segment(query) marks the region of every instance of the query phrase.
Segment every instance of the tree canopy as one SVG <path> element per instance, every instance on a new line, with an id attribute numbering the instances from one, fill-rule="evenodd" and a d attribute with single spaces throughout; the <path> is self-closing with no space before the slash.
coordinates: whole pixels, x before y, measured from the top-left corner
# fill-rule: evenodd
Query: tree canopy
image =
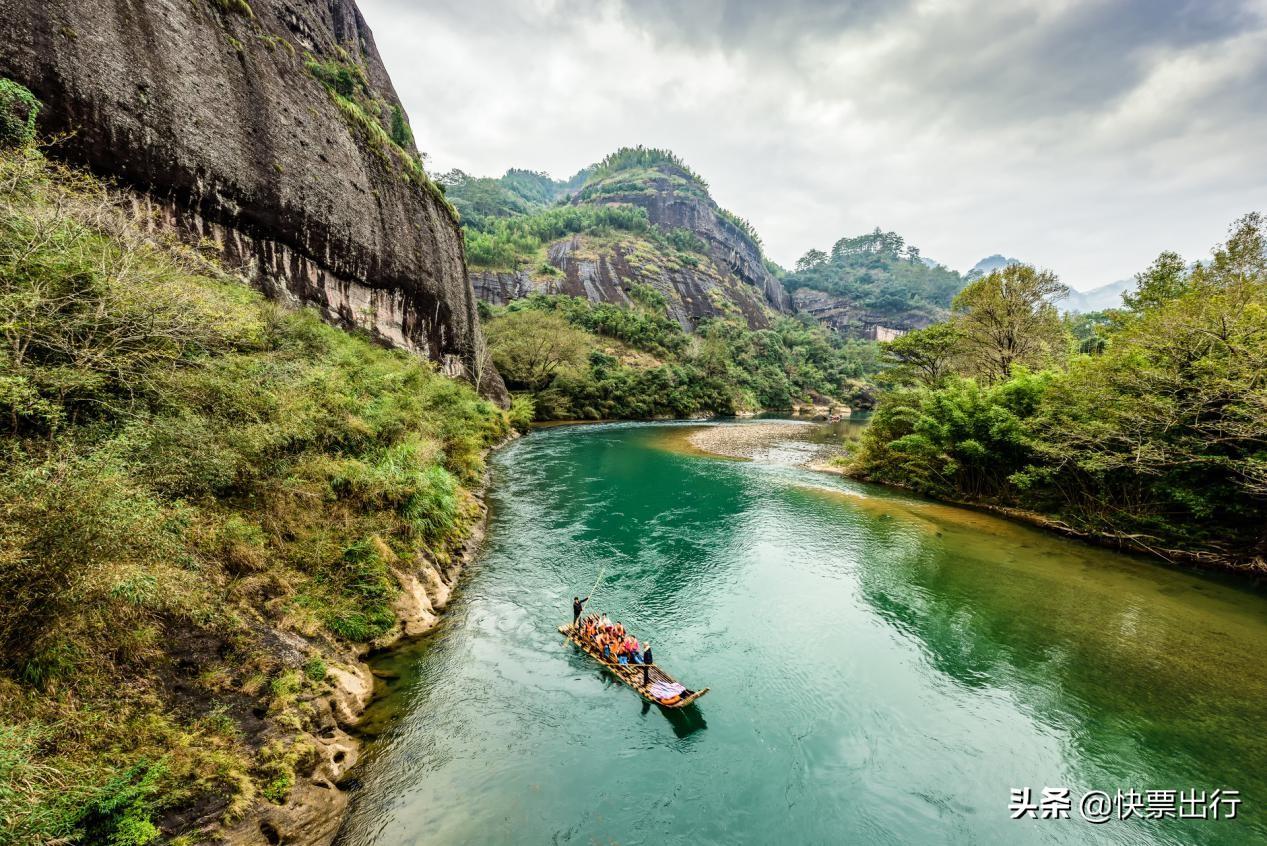
<path id="1" fill-rule="evenodd" d="M 1029 265 L 1009 265 L 972 282 L 956 296 L 952 304 L 962 345 L 974 360 L 976 372 L 987 381 L 1000 381 L 1008 379 L 1015 365 L 1040 367 L 1063 354 L 1067 345 L 1065 331 L 1054 302 L 1069 291 L 1051 271 L 1040 271 Z"/>
<path id="2" fill-rule="evenodd" d="M 947 332 L 914 333 L 887 346 L 886 356 L 898 362 L 901 386 L 884 397 L 852 463 L 858 474 L 951 499 L 995 503 L 1051 514 L 1075 531 L 1116 539 L 1128 546 L 1172 558 L 1194 555 L 1259 570 L 1267 566 L 1267 386 L 1267 231 L 1261 216 L 1253 213 L 1237 221 L 1210 261 L 1188 268 L 1177 254 L 1166 252 L 1137 277 L 1135 289 L 1124 298 L 1126 308 L 1069 324 L 1083 337 L 1076 347 L 1050 305 L 1062 288 L 1054 276 L 1021 265 L 998 270 L 973 283 L 955 300 L 955 342 Z M 951 374 L 935 380 L 943 360 L 956 352 Z"/>
<path id="3" fill-rule="evenodd" d="M 893 315 L 904 313 L 917 314 L 931 320 L 944 317 L 953 297 L 964 285 L 964 279 L 956 272 L 924 260 L 918 248 L 908 244 L 900 234 L 877 229 L 856 237 L 844 237 L 836 241 L 829 253 L 819 249 L 810 249 L 796 262 L 794 271 L 783 278 L 788 289 L 808 288 L 840 296 L 874 312 Z"/>

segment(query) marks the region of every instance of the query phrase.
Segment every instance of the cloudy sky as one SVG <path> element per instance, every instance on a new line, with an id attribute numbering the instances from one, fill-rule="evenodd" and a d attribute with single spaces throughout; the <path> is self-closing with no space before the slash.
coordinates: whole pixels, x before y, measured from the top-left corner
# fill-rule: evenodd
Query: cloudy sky
<path id="1" fill-rule="evenodd" d="M 513 165 L 566 177 L 621 145 L 671 147 L 709 181 L 718 202 L 754 222 L 774 259 L 788 267 L 807 249 L 880 226 L 900 232 L 927 255 L 960 270 L 997 251 L 1053 269 L 1081 290 L 1135 274 L 1163 249 L 1177 249 L 1190 259 L 1203 257 L 1237 215 L 1267 208 L 1267 0 L 844 0 L 359 0 L 434 172 L 457 167 L 477 175 L 499 175 Z"/>

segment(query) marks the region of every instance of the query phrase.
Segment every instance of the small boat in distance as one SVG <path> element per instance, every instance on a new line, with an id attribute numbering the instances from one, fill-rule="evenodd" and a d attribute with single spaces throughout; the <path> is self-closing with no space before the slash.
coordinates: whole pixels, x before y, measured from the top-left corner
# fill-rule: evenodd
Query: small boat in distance
<path id="1" fill-rule="evenodd" d="M 681 709 L 687 707 L 708 692 L 709 688 L 694 691 L 687 689 L 653 663 L 649 665 L 637 664 L 622 664 L 604 659 L 596 647 L 581 636 L 574 625 L 566 624 L 558 627 L 559 632 L 569 641 L 584 651 L 620 680 L 632 688 L 647 701 L 668 709 Z M 643 685 L 643 671 L 646 667 L 648 683 Z M 657 693 L 670 693 L 670 696 L 658 696 Z"/>

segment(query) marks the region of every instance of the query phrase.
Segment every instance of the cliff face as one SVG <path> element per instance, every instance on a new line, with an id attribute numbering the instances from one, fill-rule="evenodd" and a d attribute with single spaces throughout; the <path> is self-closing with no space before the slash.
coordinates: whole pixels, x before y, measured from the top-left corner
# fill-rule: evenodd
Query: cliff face
<path id="1" fill-rule="evenodd" d="M 784 288 L 764 265 L 760 249 L 737 225 L 726 218 L 711 197 L 700 197 L 694 193 L 677 191 L 667 178 L 650 182 L 650 190 L 626 194 L 616 193 L 603 195 L 603 202 L 627 203 L 645 208 L 652 223 L 663 230 L 685 229 L 704 241 L 707 252 L 715 265 L 727 275 L 748 286 L 770 307 L 781 312 L 791 311 L 791 300 Z"/>
<path id="2" fill-rule="evenodd" d="M 42 133 L 69 133 L 51 152 L 138 191 L 138 204 L 194 238 L 215 243 L 228 261 L 274 297 L 317 306 L 333 322 L 367 329 L 381 340 L 429 356 L 453 376 L 466 370 L 479 330 L 456 217 L 421 169 L 404 114 L 363 17 L 351 0 L 101 0 L 2 0 L 0 73 L 28 86 L 43 103 Z M 494 373 L 482 388 L 492 396 L 505 397 L 502 382 Z"/>
<path id="3" fill-rule="evenodd" d="M 807 288 L 798 288 L 792 295 L 796 310 L 801 313 L 808 314 L 845 337 L 867 340 L 889 341 L 911 330 L 926 328 L 939 319 L 945 319 L 946 314 L 930 316 L 925 310 L 914 309 L 890 311 L 883 313 L 868 309 L 857 301 L 847 297 Z"/>
<path id="4" fill-rule="evenodd" d="M 574 205 L 632 205 L 644 209 L 659 239 L 629 232 L 602 236 L 572 235 L 547 245 L 545 267 L 515 271 L 472 271 L 472 283 L 477 296 L 497 306 L 535 292 L 570 295 L 623 305 L 631 303 L 630 294 L 638 286 L 649 286 L 665 296 L 668 313 L 686 329 L 693 329 L 702 319 L 730 314 L 741 317 L 753 328 L 767 327 L 773 314 L 792 311 L 791 299 L 778 280 L 765 268 L 759 246 L 721 211 L 700 183 L 670 164 L 631 176 L 618 174 L 588 185 L 571 199 Z M 668 245 L 662 237 L 689 232 L 686 249 Z"/>

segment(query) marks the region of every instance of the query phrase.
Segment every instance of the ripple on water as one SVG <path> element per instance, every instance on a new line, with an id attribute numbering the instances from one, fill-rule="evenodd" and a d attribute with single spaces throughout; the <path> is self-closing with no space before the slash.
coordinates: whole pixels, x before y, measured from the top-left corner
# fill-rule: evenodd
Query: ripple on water
<path id="1" fill-rule="evenodd" d="M 1261 800 L 1233 824 L 1014 822 L 1006 814 L 1010 787 L 1066 784 L 1076 788 L 1238 787 L 1248 796 L 1267 797 L 1267 744 L 1258 730 L 1267 714 L 1267 601 L 1233 585 L 1067 542 L 984 515 L 924 502 L 777 463 L 719 461 L 662 449 L 665 426 L 619 425 L 544 432 L 527 437 L 497 456 L 489 541 L 437 636 L 382 660 L 399 679 L 369 717 L 376 726 L 389 711 L 397 718 L 369 749 L 342 846 L 414 843 L 1150 843 L 1236 844 L 1267 841 Z M 589 588 L 602 565 L 607 569 L 593 599 L 655 645 L 657 659 L 688 683 L 713 688 L 697 709 L 682 713 L 651 708 L 556 635 L 572 596 Z"/>

